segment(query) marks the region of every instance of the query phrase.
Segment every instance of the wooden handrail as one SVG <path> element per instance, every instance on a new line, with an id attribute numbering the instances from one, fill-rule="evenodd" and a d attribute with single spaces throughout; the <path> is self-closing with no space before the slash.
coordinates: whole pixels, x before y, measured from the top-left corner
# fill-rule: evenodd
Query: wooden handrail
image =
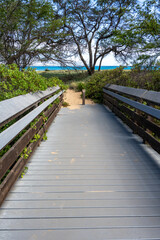
<path id="1" fill-rule="evenodd" d="M 120 94 L 126 94 L 128 96 L 134 97 L 136 99 L 141 99 L 148 102 L 149 103 L 157 105 L 160 105 L 160 92 L 145 90 L 147 89 L 141 89 L 129 87 L 117 85 L 111 84 L 107 84 L 104 88 L 104 89 L 116 92 Z"/>
<path id="2" fill-rule="evenodd" d="M 63 100 L 63 91 L 61 91 L 59 87 L 55 87 L 42 92 L 31 94 L 21 96 L 0 102 L 0 106 L 6 106 L 5 108 L 6 110 L 11 108 L 6 107 L 11 103 L 13 108 L 11 113 L 6 114 L 3 120 L 1 115 L 1 123 L 9 121 L 16 118 L 16 122 L 0 133 L 0 151 L 4 152 L 0 160 L 0 206 L 10 189 L 18 177 L 21 173 L 24 167 L 28 161 L 31 155 L 42 139 L 46 131 L 52 122 L 59 110 L 62 104 Z M 21 99 L 25 100 L 29 99 L 28 101 L 24 102 L 18 106 L 14 103 Z M 21 134 L 23 129 L 25 129 L 25 133 Z M 19 119 L 17 119 L 17 115 L 22 117 Z M 57 103 L 53 102 L 57 99 L 58 100 Z M 25 113 L 26 109 L 30 112 Z M 24 116 L 21 114 L 24 113 Z"/>
<path id="3" fill-rule="evenodd" d="M 116 85 L 111 84 L 107 84 L 103 89 L 104 103 L 106 105 L 117 115 L 133 130 L 133 132 L 141 136 L 144 141 L 151 145 L 153 149 L 160 153 L 160 110 L 157 108 L 160 104 L 160 92 L 149 91 L 144 89 L 140 89 L 132 88 Z M 146 105 L 146 101 L 147 103 L 149 105 Z"/>
<path id="4" fill-rule="evenodd" d="M 48 88 L 48 89 L 44 91 L 40 91 L 35 93 L 30 93 L 25 95 L 21 95 L 13 98 L 4 100 L 0 102 L 0 127 L 4 126 L 7 123 L 13 119 L 14 119 L 25 112 L 33 107 L 38 105 L 40 101 L 42 101 L 47 98 L 54 94 L 54 93 L 60 89 L 59 86 L 55 86 L 57 87 Z"/>
<path id="5" fill-rule="evenodd" d="M 60 91 L 61 92 L 57 94 L 50 98 L 39 106 L 33 110 L 25 116 L 1 133 L 0 134 L 0 140 L 1 138 L 0 145 L 0 150 L 2 149 L 14 139 L 22 130 L 26 127 L 42 112 L 55 100 L 64 92 Z"/>
<path id="6" fill-rule="evenodd" d="M 158 119 L 160 119 L 160 112 L 159 110 L 149 106 L 143 104 L 132 100 L 127 98 L 120 95 L 104 89 L 104 93 L 106 93 L 111 96 L 114 97 L 119 100 L 143 112 L 149 115 Z"/>

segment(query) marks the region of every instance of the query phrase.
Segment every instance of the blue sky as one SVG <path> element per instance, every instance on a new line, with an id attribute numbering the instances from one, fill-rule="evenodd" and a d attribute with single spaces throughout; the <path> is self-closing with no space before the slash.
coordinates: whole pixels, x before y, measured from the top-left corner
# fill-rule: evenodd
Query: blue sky
<path id="1" fill-rule="evenodd" d="M 107 55 L 104 59 L 102 63 L 102 66 L 119 66 L 124 64 L 121 62 L 116 61 L 115 57 L 114 57 L 113 53 L 111 53 Z M 81 61 L 80 61 L 78 57 L 71 59 L 78 64 L 76 65 L 83 65 Z M 48 66 L 52 65 L 57 66 L 58 64 L 59 63 L 47 62 L 45 65 Z M 39 65 L 42 66 L 45 64 L 44 63 L 36 62 L 32 65 L 39 66 Z M 145 1 L 143 0 L 139 0 L 137 1 L 141 4 Z M 97 64 L 95 65 L 98 65 L 98 61 Z M 87 54 L 86 57 L 87 59 Z"/>

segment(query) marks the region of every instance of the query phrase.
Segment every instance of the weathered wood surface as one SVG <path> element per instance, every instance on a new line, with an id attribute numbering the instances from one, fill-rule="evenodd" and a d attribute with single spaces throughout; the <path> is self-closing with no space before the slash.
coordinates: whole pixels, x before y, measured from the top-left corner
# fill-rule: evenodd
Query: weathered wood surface
<path id="1" fill-rule="evenodd" d="M 5 100 L 0 102 L 0 126 L 2 126 L 8 122 L 26 111 L 37 104 L 44 99 L 51 96 L 54 93 L 58 90 L 60 89 L 58 85 L 57 87 L 53 87 L 48 89 L 44 91 L 40 91 L 35 93 L 30 93 L 25 95 L 21 95 L 10 99 Z"/>
<path id="2" fill-rule="evenodd" d="M 28 171 L 23 179 L 19 179 L 2 206 L 0 212 L 0 240 L 6 240 L 10 239 L 15 240 L 24 239 L 70 240 L 135 239 L 159 239 L 160 233 L 160 170 L 154 159 L 160 160 L 157 154 L 146 148 L 138 138 L 134 135 L 116 118 L 114 114 L 103 107 L 99 105 L 86 105 L 77 110 L 62 109 L 47 133 L 48 140 L 41 143 L 40 147 L 36 150 L 28 166 Z"/>
<path id="3" fill-rule="evenodd" d="M 115 93 L 104 89 L 104 93 L 105 93 L 125 103 L 149 115 L 158 119 L 160 119 L 160 112 L 159 110 L 154 108 L 140 103 L 127 98 Z"/>
<path id="4" fill-rule="evenodd" d="M 160 92 L 148 91 L 144 89 L 139 89 L 121 86 L 117 85 L 107 84 L 103 90 L 103 96 L 104 104 L 109 107 L 112 111 L 126 123 L 133 131 L 135 133 L 142 137 L 144 142 L 148 143 L 155 150 L 160 154 L 160 121 L 159 123 L 160 117 L 160 109 L 156 106 L 160 104 Z M 124 96 L 121 95 L 126 95 Z"/>
<path id="5" fill-rule="evenodd" d="M 62 104 L 63 98 L 63 91 L 59 91 L 56 95 L 52 96 L 55 93 L 56 89 L 55 87 L 53 91 L 47 90 L 43 92 L 41 100 L 45 100 L 43 103 L 30 111 L 29 113 L 22 117 L 9 127 L 0 134 L 0 150 L 4 148 L 7 145 L 13 140 L 15 141 L 11 143 L 12 144 L 9 149 L 6 151 L 0 159 L 0 195 L 0 205 L 1 205 L 6 196 L 10 189 L 21 173 L 29 159 L 29 158 L 42 139 L 48 128 L 58 112 Z M 25 133 L 16 140 L 15 137 L 25 128 Z M 36 120 L 34 127 L 30 123 L 34 120 Z M 53 103 L 57 98 L 57 104 Z M 46 95 L 47 93 L 47 98 L 43 99 Z M 48 99 L 49 95 L 51 97 Z M 14 101 L 14 97 L 12 100 Z M 39 117 L 36 119 L 34 118 Z M 16 105 L 15 108 L 16 111 Z"/>
<path id="6" fill-rule="evenodd" d="M 138 99 L 142 99 L 148 102 L 150 102 L 157 105 L 160 105 L 160 92 L 145 90 L 147 89 L 140 89 L 136 88 L 128 87 L 117 85 L 112 84 L 108 84 L 104 87 L 112 91 L 119 92 L 119 93 L 128 95 Z"/>
<path id="7" fill-rule="evenodd" d="M 14 139 L 26 126 L 30 123 L 43 111 L 55 100 L 63 93 L 61 90 L 60 92 L 47 100 L 39 106 L 26 115 L 22 118 L 7 129 L 1 133 L 0 134 L 1 141 L 0 142 L 0 150 L 2 149 Z"/>

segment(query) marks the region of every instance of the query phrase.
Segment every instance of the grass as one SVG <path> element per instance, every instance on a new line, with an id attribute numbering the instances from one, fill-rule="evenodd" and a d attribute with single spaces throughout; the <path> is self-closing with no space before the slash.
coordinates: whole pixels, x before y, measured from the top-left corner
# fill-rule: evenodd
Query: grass
<path id="1" fill-rule="evenodd" d="M 79 71 L 73 70 L 56 70 L 52 71 L 38 71 L 39 74 L 48 79 L 48 78 L 53 77 L 57 77 L 63 81 L 64 83 L 69 85 L 74 82 L 76 83 L 78 82 L 82 82 L 80 81 L 86 82 L 89 78 L 87 71 L 83 70 L 77 70 Z"/>
<path id="2" fill-rule="evenodd" d="M 69 88 L 74 90 L 77 91 L 81 91 L 84 87 L 85 89 L 88 85 L 92 85 L 90 87 L 96 91 L 98 91 L 97 86 L 98 88 L 97 84 L 101 86 L 101 82 L 104 82 L 104 84 L 108 83 L 112 83 L 125 86 L 131 87 L 140 88 L 156 91 L 160 91 L 160 71 L 156 70 L 157 71 L 140 71 L 137 69 L 129 70 L 125 70 L 124 71 L 122 67 L 112 70 L 104 70 L 99 72 L 97 71 L 91 76 L 89 76 L 87 71 L 85 70 L 67 70 L 43 71 L 39 71 L 38 73 L 46 78 L 57 77 L 62 80 L 65 84 L 68 84 Z"/>
<path id="3" fill-rule="evenodd" d="M 71 105 L 67 102 L 63 102 L 62 106 L 65 107 L 67 107 Z"/>
<path id="4" fill-rule="evenodd" d="M 77 70 L 79 71 L 73 70 L 56 70 L 52 71 L 38 71 L 39 74 L 44 77 L 48 79 L 49 78 L 53 77 L 57 77 L 61 80 L 66 84 L 68 85 L 70 89 L 72 89 L 76 91 L 81 91 L 81 88 L 79 86 L 86 83 L 90 78 L 87 71 L 83 70 Z"/>

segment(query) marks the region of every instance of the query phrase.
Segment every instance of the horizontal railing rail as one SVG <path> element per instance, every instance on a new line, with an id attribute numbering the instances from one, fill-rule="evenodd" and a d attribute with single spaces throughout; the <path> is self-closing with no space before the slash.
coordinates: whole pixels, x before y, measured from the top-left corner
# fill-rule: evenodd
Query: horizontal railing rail
<path id="1" fill-rule="evenodd" d="M 8 113 L 4 119 L 8 123 L 1 128 L 0 139 L 0 157 L 1 155 L 0 164 L 0 204 L 2 203 L 10 189 L 19 176 L 22 172 L 31 155 L 35 149 L 39 144 L 47 130 L 50 125 L 58 112 L 62 104 L 63 100 L 63 91 L 61 91 L 59 87 L 55 87 L 39 93 L 25 95 L 14 98 L 6 100 L 0 102 L 0 110 L 4 113 L 5 109 Z M 7 107 L 13 102 L 17 102 L 17 104 L 12 104 L 12 114 L 10 114 Z M 18 99 L 24 101 L 29 98 L 27 102 L 19 103 L 20 106 L 17 106 L 18 103 Z M 0 121 L 4 122 L 1 116 Z M 30 96 L 34 97 L 31 100 Z M 13 119 L 15 122 L 12 123 Z M 23 110 L 22 105 L 24 108 Z"/>
<path id="2" fill-rule="evenodd" d="M 10 99 L 6 99 L 6 100 L 0 102 L 0 127 L 1 127 L 6 124 L 13 119 L 14 119 L 17 117 L 18 117 L 26 111 L 32 108 L 37 106 L 40 102 L 54 94 L 54 93 L 60 89 L 59 86 L 57 86 L 48 89 L 44 91 L 40 91 L 35 93 L 29 93 L 25 95 L 21 95 Z"/>
<path id="3" fill-rule="evenodd" d="M 136 88 L 128 87 L 117 85 L 112 84 L 108 84 L 103 88 L 114 92 L 118 92 L 120 94 L 126 94 L 127 96 L 146 101 L 148 104 L 152 104 L 160 106 L 160 92 L 145 90 L 147 89 L 140 89 Z"/>
<path id="4" fill-rule="evenodd" d="M 116 85 L 111 84 L 107 84 L 103 89 L 104 104 L 107 106 L 130 127 L 133 131 L 135 133 L 142 137 L 143 140 L 159 153 L 160 153 L 160 96 L 160 92 L 149 91 L 144 89 L 140 89 L 132 88 Z"/>
<path id="5" fill-rule="evenodd" d="M 8 144 L 26 127 L 30 123 L 43 111 L 55 100 L 63 93 L 61 92 L 50 98 L 39 106 L 26 115 L 15 123 L 0 134 L 1 141 L 0 144 L 0 150 L 2 149 Z"/>

